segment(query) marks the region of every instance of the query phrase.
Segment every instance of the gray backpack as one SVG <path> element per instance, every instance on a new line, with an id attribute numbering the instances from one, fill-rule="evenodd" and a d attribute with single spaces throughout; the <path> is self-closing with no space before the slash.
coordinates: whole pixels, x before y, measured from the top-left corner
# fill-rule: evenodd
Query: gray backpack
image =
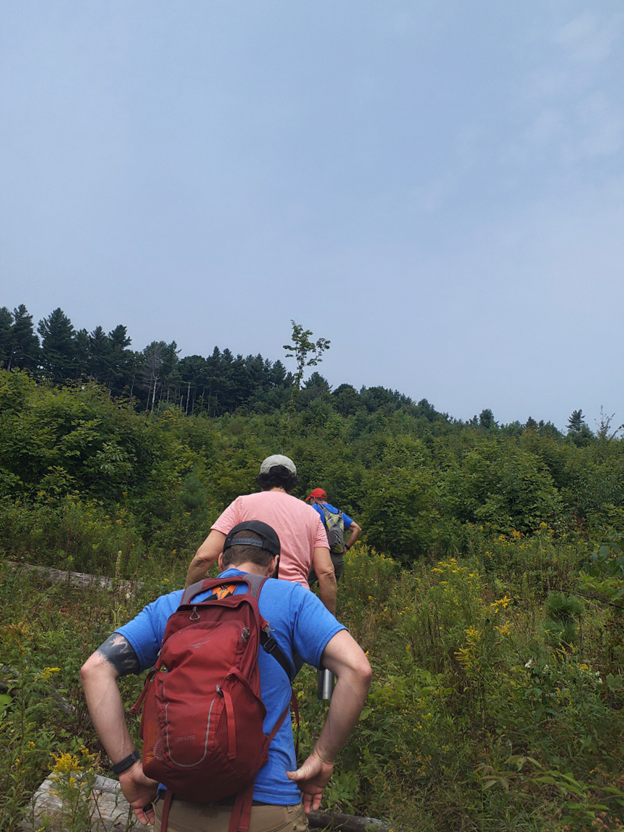
<path id="1" fill-rule="evenodd" d="M 327 534 L 329 547 L 331 554 L 343 554 L 344 550 L 344 525 L 343 514 L 340 510 L 335 514 L 329 511 L 323 504 L 319 504 L 323 512 L 324 518 L 324 523 Z"/>

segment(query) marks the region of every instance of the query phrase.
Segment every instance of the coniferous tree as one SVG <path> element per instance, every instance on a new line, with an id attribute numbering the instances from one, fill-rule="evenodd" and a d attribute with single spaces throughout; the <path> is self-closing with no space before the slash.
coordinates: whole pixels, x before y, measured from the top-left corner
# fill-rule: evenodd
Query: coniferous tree
<path id="1" fill-rule="evenodd" d="M 583 414 L 582 409 L 573 411 L 568 420 L 568 432 L 572 431 L 579 432 L 582 428 L 585 423 L 583 418 Z"/>
<path id="2" fill-rule="evenodd" d="M 353 386 L 349 384 L 342 384 L 331 393 L 333 404 L 338 413 L 343 416 L 347 416 L 355 413 L 361 404 L 359 395 Z"/>
<path id="3" fill-rule="evenodd" d="M 131 340 L 128 336 L 126 327 L 120 324 L 108 334 L 111 353 L 111 367 L 108 382 L 112 395 L 120 396 L 131 388 L 138 361 L 137 354 L 129 348 L 131 344 Z"/>
<path id="4" fill-rule="evenodd" d="M 8 364 L 8 369 L 18 368 L 37 371 L 41 357 L 39 340 L 34 331 L 33 319 L 24 305 L 20 304 L 13 312 L 13 321 L 11 339 L 11 353 Z"/>
<path id="5" fill-rule="evenodd" d="M 90 351 L 89 334 L 85 327 L 75 332 L 75 339 L 74 343 L 75 349 L 75 363 L 74 368 L 75 378 L 87 378 L 90 374 L 89 368 L 90 362 Z"/>
<path id="6" fill-rule="evenodd" d="M 201 396 L 201 390 L 205 387 L 206 381 L 206 359 L 198 354 L 184 357 L 180 361 L 178 367 L 179 374 L 183 385 L 183 400 L 181 403 L 181 407 L 187 415 L 194 412 L 195 404 L 196 400 Z"/>
<path id="7" fill-rule="evenodd" d="M 480 413 L 479 418 L 479 426 L 484 429 L 487 430 L 498 427 L 498 426 L 494 418 L 493 410 L 486 408 Z"/>
<path id="8" fill-rule="evenodd" d="M 11 356 L 12 348 L 12 332 L 13 316 L 8 308 L 2 307 L 0 310 L 0 368 L 7 368 Z"/>
<path id="9" fill-rule="evenodd" d="M 38 331 L 42 339 L 42 363 L 46 376 L 56 384 L 60 384 L 77 379 L 78 361 L 78 354 L 75 330 L 70 320 L 61 309 L 57 308 L 50 315 L 39 322 Z"/>
<path id="10" fill-rule="evenodd" d="M 114 359 L 112 353 L 112 347 L 109 338 L 101 326 L 97 326 L 88 336 L 88 373 L 93 379 L 101 384 L 110 384 L 110 378 Z"/>
<path id="11" fill-rule="evenodd" d="M 580 409 L 572 412 L 568 420 L 568 428 L 567 435 L 576 446 L 581 447 L 586 446 L 594 437 L 589 427 L 586 423 L 583 417 L 583 411 Z"/>

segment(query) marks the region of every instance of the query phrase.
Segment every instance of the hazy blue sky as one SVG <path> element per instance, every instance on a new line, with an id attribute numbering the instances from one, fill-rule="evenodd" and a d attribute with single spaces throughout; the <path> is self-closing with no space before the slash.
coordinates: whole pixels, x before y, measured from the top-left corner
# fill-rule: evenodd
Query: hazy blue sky
<path id="1" fill-rule="evenodd" d="M 0 9 L 0 307 L 25 303 L 37 321 L 60 305 L 77 328 L 126 324 L 137 350 L 153 340 L 176 340 L 183 353 L 209 354 L 214 346 L 281 359 L 293 319 L 333 342 L 320 369 L 332 384 L 385 385 L 465 419 L 489 406 L 499 421 L 549 419 L 563 427 L 572 409 L 583 408 L 593 429 L 600 406 L 624 423 L 622 368 L 624 349 L 624 11 L 621 1 L 370 0 L 97 0 L 5 0 Z"/>

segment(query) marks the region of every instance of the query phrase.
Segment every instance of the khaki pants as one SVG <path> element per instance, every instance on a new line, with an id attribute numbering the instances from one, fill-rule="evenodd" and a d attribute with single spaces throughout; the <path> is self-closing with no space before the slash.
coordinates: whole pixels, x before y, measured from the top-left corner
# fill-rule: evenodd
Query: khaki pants
<path id="1" fill-rule="evenodd" d="M 167 827 L 167 832 L 228 832 L 232 807 L 215 804 L 202 804 L 174 799 L 171 805 Z M 308 828 L 308 820 L 301 803 L 293 806 L 270 805 L 252 806 L 249 832 L 306 832 Z M 156 819 L 154 832 L 160 832 L 163 800 L 158 798 L 154 803 Z"/>

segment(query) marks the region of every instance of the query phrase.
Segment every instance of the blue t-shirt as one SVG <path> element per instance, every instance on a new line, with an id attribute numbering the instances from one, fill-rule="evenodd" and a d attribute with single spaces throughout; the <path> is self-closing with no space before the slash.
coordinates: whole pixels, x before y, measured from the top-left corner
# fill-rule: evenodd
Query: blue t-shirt
<path id="1" fill-rule="evenodd" d="M 312 505 L 313 510 L 314 508 L 320 516 L 324 526 L 325 526 L 325 519 L 322 506 L 316 503 Z M 344 526 L 344 529 L 347 530 L 353 522 L 351 518 L 343 512 L 342 514 Z M 333 514 L 339 514 L 340 510 L 327 503 L 323 503 L 323 507 Z"/>
<path id="2" fill-rule="evenodd" d="M 270 579 L 264 583 L 259 600 L 260 613 L 271 626 L 271 633 L 293 667 L 293 674 L 300 666 L 299 658 L 318 669 L 323 650 L 332 637 L 344 628 L 312 592 L 293 582 Z M 255 800 L 278 805 L 296 805 L 301 798 L 297 785 L 286 777 L 286 771 L 296 770 L 296 764 L 291 720 L 286 718 L 269 748 L 269 760 L 256 777 L 253 796 Z M 178 590 L 159 598 L 144 608 L 137 617 L 116 631 L 128 640 L 136 652 L 142 672 L 155 664 L 169 617 L 178 609 L 184 590 Z M 264 726 L 264 731 L 268 736 L 290 702 L 291 686 L 285 672 L 275 659 L 260 648 L 258 659 L 261 683 L 261 698 L 267 710 Z M 218 577 L 227 577 L 244 574 L 239 569 L 229 568 Z M 202 602 L 210 593 L 200 593 L 194 598 Z M 236 592 L 246 591 L 245 586 L 238 586 Z"/>

